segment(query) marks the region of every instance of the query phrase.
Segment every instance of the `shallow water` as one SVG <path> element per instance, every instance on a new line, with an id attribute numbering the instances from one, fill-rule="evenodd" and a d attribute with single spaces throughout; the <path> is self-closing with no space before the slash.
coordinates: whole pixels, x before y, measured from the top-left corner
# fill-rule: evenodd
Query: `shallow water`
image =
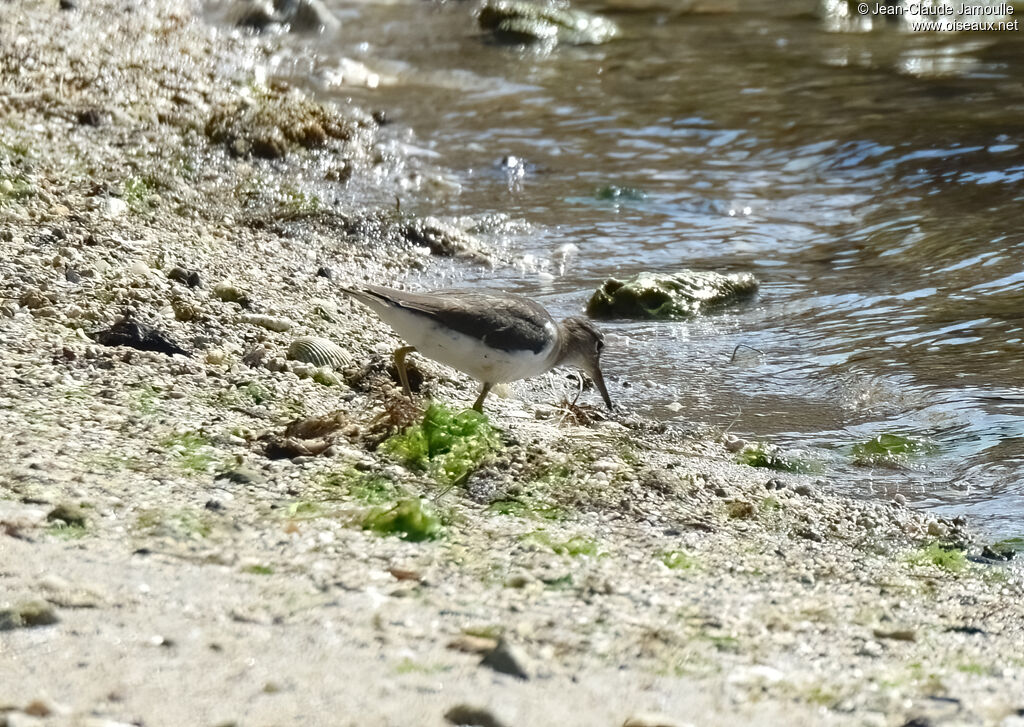
<path id="1" fill-rule="evenodd" d="M 753 272 L 763 283 L 755 302 L 684 323 L 613 322 L 605 363 L 615 397 L 670 419 L 713 423 L 748 438 L 767 439 L 820 461 L 834 486 L 859 497 L 902 494 L 915 503 L 950 515 L 966 511 L 993 533 L 1020 535 L 1024 527 L 1024 33 L 910 34 L 889 26 L 869 33 L 830 33 L 809 2 L 742 3 L 743 11 L 701 15 L 671 14 L 664 7 L 610 15 L 623 26 L 624 38 L 603 46 L 540 51 L 492 44 L 476 29 L 471 6 L 463 3 L 334 4 L 344 24 L 340 33 L 289 38 L 296 51 L 277 70 L 305 81 L 325 97 L 350 97 L 415 131 L 413 144 L 456 175 L 462 193 L 440 190 L 413 210 L 425 214 L 503 213 L 530 223 L 530 231 L 507 242 L 522 264 L 464 273 L 471 283 L 528 292 L 562 315 L 577 312 L 602 279 L 647 270 L 700 269 Z M 852 466 L 850 446 L 886 431 L 927 437 L 940 451 L 900 471 Z M 363 61 L 382 74 L 379 88 L 330 85 L 324 80 L 343 69 L 342 57 Z M 611 185 L 640 192 L 607 200 L 596 192 Z M 500 165 L 509 154 L 523 161 L 521 178 Z"/>

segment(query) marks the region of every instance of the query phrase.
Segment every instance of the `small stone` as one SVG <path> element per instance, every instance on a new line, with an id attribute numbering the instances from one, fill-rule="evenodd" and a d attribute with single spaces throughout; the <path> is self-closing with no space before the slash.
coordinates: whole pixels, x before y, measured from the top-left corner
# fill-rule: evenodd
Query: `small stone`
<path id="1" fill-rule="evenodd" d="M 786 485 L 781 479 L 776 478 L 772 478 L 765 483 L 765 488 L 768 490 L 778 490 L 785 489 Z"/>
<path id="2" fill-rule="evenodd" d="M 123 319 L 110 328 L 99 331 L 92 336 L 97 342 L 107 346 L 126 346 L 145 351 L 153 351 L 170 355 L 178 354 L 186 356 L 191 355 L 179 346 L 168 335 L 152 326 L 127 319 Z"/>
<path id="3" fill-rule="evenodd" d="M 916 632 L 912 629 L 903 629 L 885 630 L 877 628 L 873 630 L 873 635 L 878 639 L 886 639 L 912 642 L 916 641 Z"/>
<path id="4" fill-rule="evenodd" d="M 322 266 L 316 272 L 317 277 L 321 277 L 325 278 L 329 280 L 334 278 L 333 270 L 330 267 Z"/>
<path id="5" fill-rule="evenodd" d="M 218 479 L 225 479 L 231 482 L 242 484 L 265 484 L 267 481 L 265 476 L 256 470 L 243 466 L 239 466 L 234 469 L 218 475 Z"/>
<path id="6" fill-rule="evenodd" d="M 285 332 L 289 330 L 294 326 L 293 322 L 287 319 L 278 317 L 260 314 L 246 314 L 241 316 L 241 322 L 259 326 L 275 332 Z"/>
<path id="7" fill-rule="evenodd" d="M 65 272 L 65 279 L 69 282 L 75 284 L 79 283 L 83 280 L 81 274 L 72 268 L 68 268 Z"/>
<path id="8" fill-rule="evenodd" d="M 43 601 L 26 601 L 9 608 L 0 609 L 0 631 L 51 625 L 58 623 L 59 619 L 55 611 L 51 605 Z"/>
<path id="9" fill-rule="evenodd" d="M 935 537 L 944 537 L 948 535 L 949 531 L 947 527 L 940 522 L 932 520 L 928 522 L 927 529 L 928 535 Z"/>
<path id="10" fill-rule="evenodd" d="M 730 518 L 735 519 L 750 519 L 756 516 L 756 508 L 752 503 L 742 500 L 733 500 L 727 504 L 727 511 Z"/>
<path id="11" fill-rule="evenodd" d="M 109 219 L 114 219 L 124 214 L 128 209 L 127 203 L 121 199 L 113 197 L 106 199 L 103 205 L 103 215 Z"/>
<path id="12" fill-rule="evenodd" d="M 449 723 L 463 727 L 505 727 L 504 723 L 494 716 L 490 710 L 478 706 L 459 704 L 446 711 L 444 716 Z"/>
<path id="13" fill-rule="evenodd" d="M 129 268 L 130 274 L 140 277 L 148 277 L 152 273 L 149 267 L 144 261 L 134 261 Z"/>
<path id="14" fill-rule="evenodd" d="M 206 352 L 205 359 L 206 363 L 213 365 L 220 365 L 224 363 L 226 359 L 226 353 L 220 349 L 211 349 Z"/>
<path id="15" fill-rule="evenodd" d="M 69 527 L 78 527 L 83 528 L 87 526 L 87 515 L 82 507 L 72 504 L 60 504 L 47 514 L 46 519 L 51 522 L 58 521 L 62 522 Z"/>
<path id="16" fill-rule="evenodd" d="M 824 537 L 812 528 L 802 528 L 795 531 L 795 535 L 798 537 L 819 543 L 824 541 Z"/>
<path id="17" fill-rule="evenodd" d="M 475 636 L 467 634 L 462 634 L 447 644 L 447 648 L 460 652 L 485 655 L 498 647 L 498 641 L 494 638 Z"/>
<path id="18" fill-rule="evenodd" d="M 201 278 L 198 272 L 186 270 L 185 268 L 179 266 L 175 266 L 167 273 L 167 277 L 171 280 L 184 284 L 191 288 L 196 288 L 201 287 L 202 283 Z"/>
<path id="19" fill-rule="evenodd" d="M 748 441 L 730 434 L 726 434 L 723 438 L 723 444 L 726 449 L 731 452 L 738 452 L 748 445 Z"/>
<path id="20" fill-rule="evenodd" d="M 529 680 L 529 675 L 524 666 L 525 660 L 518 650 L 502 638 L 495 648 L 486 654 L 482 660 L 481 665 L 487 666 L 497 672 L 507 674 L 523 680 Z"/>
<path id="21" fill-rule="evenodd" d="M 905 496 L 901 493 L 897 493 L 893 498 L 894 503 L 900 506 L 906 506 L 907 500 Z"/>
<path id="22" fill-rule="evenodd" d="M 811 485 L 806 483 L 802 483 L 793 488 L 793 491 L 797 494 L 803 496 L 808 496 L 812 495 L 814 491 Z"/>
<path id="23" fill-rule="evenodd" d="M 222 301 L 236 303 L 244 308 L 249 306 L 251 302 L 247 292 L 226 281 L 221 281 L 214 286 L 213 293 Z"/>

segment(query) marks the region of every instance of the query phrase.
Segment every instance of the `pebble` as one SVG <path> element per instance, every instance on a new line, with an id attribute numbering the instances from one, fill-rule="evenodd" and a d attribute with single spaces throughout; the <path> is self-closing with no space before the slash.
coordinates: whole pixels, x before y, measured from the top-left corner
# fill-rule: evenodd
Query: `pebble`
<path id="1" fill-rule="evenodd" d="M 284 318 L 260 314 L 243 314 L 240 320 L 244 323 L 255 325 L 277 332 L 285 332 L 291 329 L 295 324 L 291 321 Z"/>
<path id="2" fill-rule="evenodd" d="M 114 219 L 123 215 L 128 209 L 128 204 L 123 200 L 115 197 L 111 197 L 106 199 L 103 205 L 103 215 L 109 219 Z"/>
<path id="3" fill-rule="evenodd" d="M 726 434 L 723 438 L 723 444 L 726 449 L 731 452 L 738 452 L 748 445 L 748 441 L 730 434 Z"/>
<path id="4" fill-rule="evenodd" d="M 60 619 L 51 605 L 42 600 L 33 600 L 19 603 L 11 607 L 0 609 L 0 632 L 10 630 L 52 625 L 58 623 Z"/>
<path id="5" fill-rule="evenodd" d="M 505 639 L 501 639 L 495 648 L 486 654 L 480 664 L 486 666 L 497 672 L 507 674 L 523 680 L 529 680 L 529 674 L 525 666 L 526 660 L 519 650 L 508 643 Z"/>
<path id="6" fill-rule="evenodd" d="M 247 292 L 227 281 L 221 281 L 215 285 L 213 291 L 217 298 L 225 302 L 234 302 L 246 308 L 251 301 Z"/>
<path id="7" fill-rule="evenodd" d="M 505 727 L 505 723 L 501 721 L 487 708 L 464 704 L 459 704 L 446 711 L 444 717 L 449 723 L 463 727 Z"/>

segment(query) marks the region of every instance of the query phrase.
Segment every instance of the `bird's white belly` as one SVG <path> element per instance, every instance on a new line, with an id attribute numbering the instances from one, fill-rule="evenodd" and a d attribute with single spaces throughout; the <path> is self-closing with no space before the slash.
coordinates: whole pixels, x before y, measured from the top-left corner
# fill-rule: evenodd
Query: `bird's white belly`
<path id="1" fill-rule="evenodd" d="M 387 320 L 394 330 L 422 355 L 463 372 L 482 382 L 493 383 L 509 382 L 542 374 L 549 369 L 553 354 L 555 337 L 538 353 L 529 350 L 517 351 L 505 351 L 488 347 L 479 339 L 430 323 L 421 316 L 391 309 Z"/>

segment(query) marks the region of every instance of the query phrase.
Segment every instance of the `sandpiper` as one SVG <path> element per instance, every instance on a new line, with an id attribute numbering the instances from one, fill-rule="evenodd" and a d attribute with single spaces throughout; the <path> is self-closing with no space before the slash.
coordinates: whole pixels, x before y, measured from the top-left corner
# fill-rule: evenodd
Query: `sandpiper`
<path id="1" fill-rule="evenodd" d="M 404 360 L 413 351 L 470 375 L 482 383 L 482 390 L 472 408 L 481 412 L 487 394 L 495 384 L 537 376 L 561 364 L 579 367 L 592 378 L 609 410 L 613 407 L 599 366 L 600 353 L 604 345 L 602 333 L 587 319 L 572 316 L 557 324 L 541 304 L 517 295 L 445 290 L 422 293 L 413 293 L 367 284 L 340 288 L 344 292 L 368 306 L 410 345 L 398 348 L 393 356 L 406 395 L 412 397 Z"/>

